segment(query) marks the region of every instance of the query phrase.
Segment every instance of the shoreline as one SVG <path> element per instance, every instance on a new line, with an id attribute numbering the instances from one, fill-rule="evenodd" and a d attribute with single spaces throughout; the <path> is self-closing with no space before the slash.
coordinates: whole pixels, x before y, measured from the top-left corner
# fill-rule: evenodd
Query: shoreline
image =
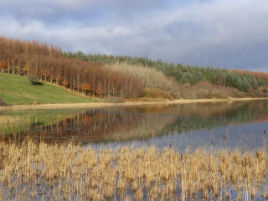
<path id="1" fill-rule="evenodd" d="M 32 109 L 30 110 L 39 109 L 60 109 L 81 108 L 103 108 L 107 107 L 126 106 L 132 106 L 153 105 L 165 105 L 180 104 L 201 103 L 208 103 L 229 102 L 247 101 L 264 100 L 268 100 L 268 97 L 263 97 L 261 98 L 235 98 L 213 99 L 178 99 L 169 101 L 165 101 L 153 102 L 154 101 L 146 102 L 132 102 L 128 101 L 121 103 L 105 103 L 101 102 L 79 103 L 64 103 L 50 104 L 28 105 L 20 105 L 4 106 L 0 106 L 0 111 L 7 110 L 21 110 Z"/>

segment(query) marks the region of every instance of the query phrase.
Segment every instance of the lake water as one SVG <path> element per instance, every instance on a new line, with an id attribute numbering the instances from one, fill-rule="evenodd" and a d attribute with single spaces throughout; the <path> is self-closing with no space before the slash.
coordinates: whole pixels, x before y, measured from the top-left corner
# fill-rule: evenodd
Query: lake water
<path id="1" fill-rule="evenodd" d="M 78 144 L 91 145 L 97 148 L 102 147 L 107 147 L 111 148 L 125 145 L 136 146 L 141 146 L 154 145 L 161 148 L 166 146 L 173 147 L 181 151 L 185 150 L 188 147 L 194 149 L 198 147 L 232 148 L 238 148 L 251 150 L 263 147 L 268 140 L 268 106 L 267 101 L 252 101 L 248 102 L 216 103 L 202 103 L 169 105 L 165 105 L 118 107 L 97 109 L 47 110 L 11 111 L 2 111 L 0 114 L 1 135 L 0 140 L 10 140 L 19 142 L 27 138 L 37 142 L 41 140 L 50 143 L 64 143 L 70 141 Z"/>
<path id="2" fill-rule="evenodd" d="M 200 147 L 212 150 L 219 149 L 239 149 L 249 151 L 265 147 L 267 154 L 268 152 L 267 146 L 268 140 L 268 105 L 267 101 L 253 101 L 249 102 L 217 103 L 202 103 L 188 104 L 118 107 L 95 109 L 42 110 L 0 111 L 0 141 L 21 143 L 26 140 L 30 140 L 36 143 L 42 141 L 49 144 L 61 144 L 71 142 L 85 146 L 91 146 L 96 149 L 105 148 L 116 148 L 122 146 L 131 146 L 136 147 L 153 145 L 159 148 L 167 147 L 171 147 L 183 152 L 188 148 L 192 151 Z M 62 179 L 57 175 L 57 181 L 53 186 L 49 186 L 46 180 L 41 177 L 37 182 L 23 183 L 21 179 L 17 179 L 9 180 L 15 184 L 16 191 L 10 191 L 7 185 L 0 184 L 4 196 L 15 200 L 16 196 L 14 192 L 27 192 L 31 196 L 33 186 L 39 193 L 35 200 L 43 200 L 41 197 L 44 191 L 48 201 L 51 200 L 53 189 L 59 189 L 59 182 L 67 182 L 67 177 Z M 268 179 L 265 179 L 259 189 L 259 193 L 254 200 L 265 201 L 260 192 L 265 192 L 268 188 Z M 230 195 L 233 199 L 237 197 L 237 192 L 232 190 L 232 187 L 227 187 L 226 193 L 230 189 Z M 70 191 L 70 196 L 78 196 L 74 191 Z M 116 200 L 125 200 L 118 197 L 118 191 L 115 196 Z M 72 190 L 75 182 L 73 181 L 69 183 Z M 79 182 L 84 186 L 83 180 L 79 178 Z M 244 200 L 246 200 L 245 193 L 243 193 Z M 17 187 L 17 181 L 20 181 Z"/>

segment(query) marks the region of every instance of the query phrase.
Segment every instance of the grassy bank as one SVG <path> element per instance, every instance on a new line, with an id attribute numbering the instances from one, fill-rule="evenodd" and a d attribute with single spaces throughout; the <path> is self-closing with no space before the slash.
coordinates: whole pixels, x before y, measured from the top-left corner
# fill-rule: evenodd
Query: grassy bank
<path id="1" fill-rule="evenodd" d="M 31 85 L 27 77 L 15 75 L 4 73 L 0 73 L 0 100 L 4 101 L 6 104 L 15 105 L 37 104 L 60 103 L 82 103 L 93 102 L 93 99 L 87 96 L 83 96 L 79 94 L 51 84 L 44 82 L 43 81 L 43 85 Z"/>
<path id="2" fill-rule="evenodd" d="M 251 153 L 247 152 L 222 150 L 211 150 L 199 149 L 193 152 L 180 153 L 173 149 L 167 148 L 160 150 L 154 147 L 133 149 L 126 147 L 112 150 L 85 148 L 71 144 L 61 145 L 49 145 L 42 143 L 37 145 L 31 142 L 25 142 L 20 145 L 0 143 L 0 200 L 7 200 L 11 199 L 20 200 L 112 200 L 120 198 L 120 200 L 235 200 L 254 200 L 265 199 L 267 193 L 263 187 L 267 174 L 267 156 L 265 150 L 258 150 Z"/>

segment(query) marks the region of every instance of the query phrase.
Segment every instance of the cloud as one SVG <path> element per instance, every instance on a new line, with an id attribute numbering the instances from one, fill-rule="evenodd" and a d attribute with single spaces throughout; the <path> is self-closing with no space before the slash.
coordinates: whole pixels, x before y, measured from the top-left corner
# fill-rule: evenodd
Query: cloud
<path id="1" fill-rule="evenodd" d="M 235 0 L 208 0 L 170 1 L 151 0 L 145 1 L 107 0 L 92 1 L 80 0 L 58 0 L 36 1 L 32 0 L 18 1 L 4 1 L 0 2 L 0 26 L 5 28 L 0 30 L 0 35 L 30 40 L 37 40 L 57 45 L 67 51 L 75 51 L 80 50 L 90 53 L 100 53 L 121 55 L 142 56 L 172 62 L 179 62 L 187 64 L 203 66 L 210 66 L 268 71 L 267 65 L 268 41 L 268 16 L 266 8 L 268 4 L 267 0 Z"/>

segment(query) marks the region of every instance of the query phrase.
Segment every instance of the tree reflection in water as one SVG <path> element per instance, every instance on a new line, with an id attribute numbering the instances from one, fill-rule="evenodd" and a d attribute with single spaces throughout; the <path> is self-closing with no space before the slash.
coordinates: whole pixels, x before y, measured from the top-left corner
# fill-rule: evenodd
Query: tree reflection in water
<path id="1" fill-rule="evenodd" d="M 189 130 L 203 129 L 207 129 L 236 124 L 241 124 L 253 122 L 264 121 L 268 119 L 267 106 L 267 101 L 256 101 L 252 102 L 216 103 L 202 103 L 190 104 L 151 106 L 127 107 L 106 108 L 100 109 L 94 109 L 71 115 L 62 120 L 48 123 L 38 122 L 38 124 L 33 124 L 25 131 L 8 135 L 2 136 L 0 140 L 10 140 L 19 142 L 27 138 L 37 142 L 41 140 L 47 143 L 60 143 L 72 141 L 76 144 L 84 144 L 88 143 L 129 141 L 139 139 L 141 140 L 163 135 L 179 133 L 179 134 Z"/>

